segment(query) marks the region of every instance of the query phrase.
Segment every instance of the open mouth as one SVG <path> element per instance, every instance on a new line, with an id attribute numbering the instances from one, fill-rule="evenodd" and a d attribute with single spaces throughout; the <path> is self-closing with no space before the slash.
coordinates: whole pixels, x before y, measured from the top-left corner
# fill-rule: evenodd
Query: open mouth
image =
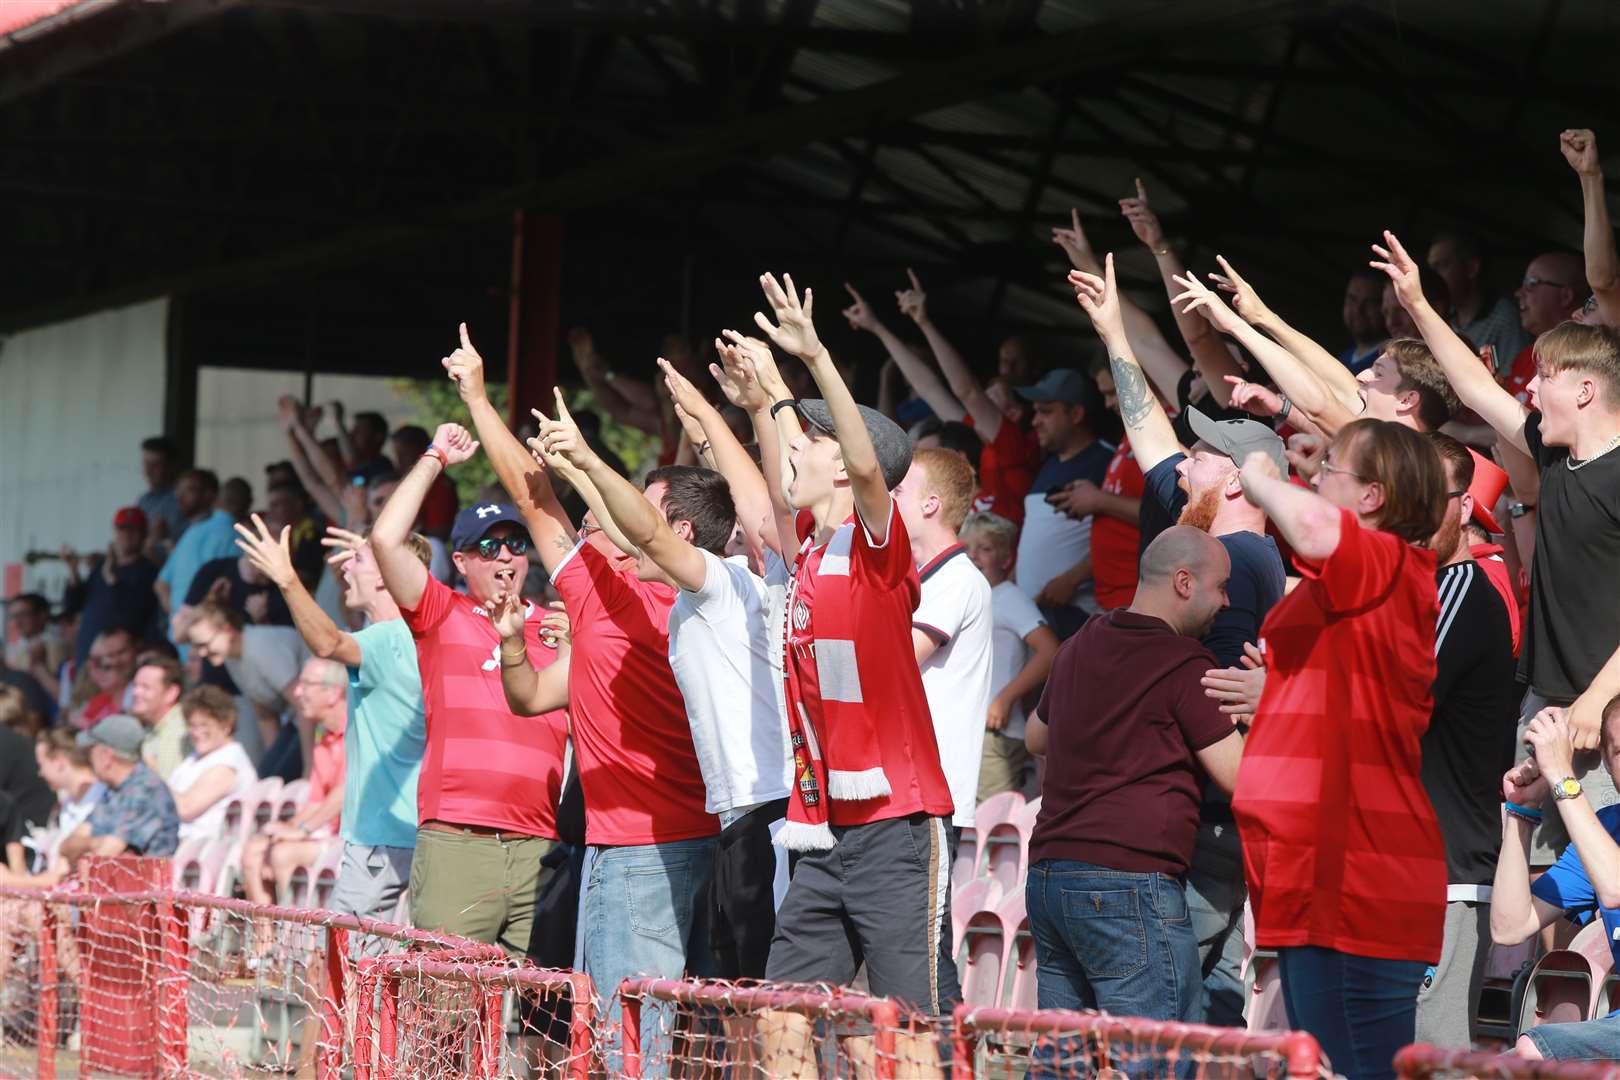
<path id="1" fill-rule="evenodd" d="M 515 567 L 509 567 L 496 570 L 494 577 L 496 582 L 501 585 L 510 587 L 515 581 L 516 573 Z"/>

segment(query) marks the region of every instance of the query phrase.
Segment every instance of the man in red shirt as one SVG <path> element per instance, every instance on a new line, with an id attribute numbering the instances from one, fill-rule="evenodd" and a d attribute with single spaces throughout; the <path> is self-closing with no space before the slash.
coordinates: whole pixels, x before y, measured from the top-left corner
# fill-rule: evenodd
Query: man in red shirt
<path id="1" fill-rule="evenodd" d="M 498 504 L 473 505 L 458 515 L 451 536 L 454 564 L 466 578 L 468 593 L 456 593 L 433 577 L 407 542 L 425 494 L 447 466 L 467 461 L 479 446 L 461 426 L 446 423 L 385 504 L 369 536 L 377 566 L 416 643 L 425 704 L 426 748 L 418 786 L 418 833 L 411 874 L 411 912 L 414 925 L 496 943 L 516 957 L 527 951 L 542 874 L 540 862 L 557 838 L 556 809 L 562 782 L 566 740 L 567 675 L 561 669 L 550 673 L 550 713 L 519 717 L 508 705 L 501 678 L 500 636 L 486 613 L 491 604 L 522 594 L 530 537 L 514 508 Z M 530 608 L 526 633 L 530 659 L 536 667 L 547 668 L 555 657 L 539 638 L 541 611 Z"/>
<path id="2" fill-rule="evenodd" d="M 798 550 L 787 601 L 785 660 L 788 709 L 799 779 L 781 838 L 804 851 L 780 911 L 767 969 L 768 980 L 848 984 L 864 960 L 874 995 L 895 997 L 934 1017 L 949 1012 L 960 995 L 950 948 L 947 820 L 954 811 L 914 650 L 911 619 L 921 592 L 909 537 L 890 492 L 907 475 L 910 443 L 900 428 L 877 412 L 856 405 L 811 322 L 811 292 L 801 301 L 791 279 L 760 278 L 777 321 L 755 317 L 777 347 L 804 360 L 824 400 L 776 400 L 772 413 L 787 414 L 792 406 L 806 424 L 800 433 L 788 415 L 778 416 L 787 461 L 766 462 L 798 511 L 795 536 L 782 536 L 783 552 Z M 807 1018 L 779 1015 L 767 1024 L 766 1072 L 794 1074 L 809 1057 Z M 929 1036 L 900 1036 L 897 1052 L 906 1076 L 937 1072 L 937 1054 Z M 851 1054 L 866 1053 L 864 1040 Z"/>
<path id="3" fill-rule="evenodd" d="M 706 793 L 683 700 L 669 661 L 669 619 L 677 591 L 665 582 L 639 580 L 635 563 L 618 567 L 594 545 L 580 541 L 553 491 L 549 472 L 509 430 L 485 394 L 483 362 L 461 326 L 461 346 L 443 361 L 471 413 L 497 477 L 518 506 L 543 564 L 563 600 L 573 629 L 568 699 L 573 741 L 585 802 L 586 836 L 591 861 L 579 912 L 584 938 L 584 968 L 616 1017 L 618 1005 L 614 992 L 624 978 L 639 974 L 672 978 L 703 972 L 710 951 L 697 930 L 698 902 L 711 877 L 719 820 L 705 809 Z M 664 484 L 654 482 L 643 493 L 661 511 Z M 605 530 L 612 527 L 612 517 L 603 511 L 595 519 Z M 652 1060 L 657 1054 L 644 1042 L 643 1050 Z"/>
<path id="4" fill-rule="evenodd" d="M 454 487 L 447 476 L 441 474 L 435 481 L 424 500 L 417 524 L 418 532 L 443 540 L 448 539 L 458 508 L 458 499 Z M 431 443 L 426 431 L 417 425 L 410 425 L 397 429 L 391 436 L 391 444 L 400 474 L 408 473 Z"/>
<path id="5" fill-rule="evenodd" d="M 1172 526 L 1151 543 L 1141 559 L 1141 580 L 1132 605 L 1097 616 L 1060 648 L 1037 710 L 1029 719 L 1025 737 L 1031 752 L 1047 756 L 1040 810 L 1030 842 L 1026 903 L 1038 961 L 1038 1004 L 1044 1009 L 1090 1010 L 1184 1022 L 1202 1022 L 1206 1006 L 1197 939 L 1184 886 L 1199 823 L 1201 785 L 1205 775 L 1229 793 L 1237 775 L 1243 737 L 1199 684 L 1214 656 L 1198 642 L 1225 604 L 1231 562 L 1220 541 L 1191 526 Z M 1133 932 L 1116 933 L 1122 917 L 1132 920 Z"/>

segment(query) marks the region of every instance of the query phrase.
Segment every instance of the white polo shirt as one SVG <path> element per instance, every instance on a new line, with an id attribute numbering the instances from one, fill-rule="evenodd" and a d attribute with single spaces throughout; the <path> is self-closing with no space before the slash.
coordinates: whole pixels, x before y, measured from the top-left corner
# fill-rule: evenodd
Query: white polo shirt
<path id="1" fill-rule="evenodd" d="M 921 676 L 933 721 L 940 760 L 954 803 L 953 825 L 967 826 L 973 823 L 987 712 L 992 697 L 993 647 L 993 608 L 991 587 L 958 543 L 918 569 L 922 596 L 913 617 L 913 626 L 935 640 L 939 647 L 921 664 Z"/>

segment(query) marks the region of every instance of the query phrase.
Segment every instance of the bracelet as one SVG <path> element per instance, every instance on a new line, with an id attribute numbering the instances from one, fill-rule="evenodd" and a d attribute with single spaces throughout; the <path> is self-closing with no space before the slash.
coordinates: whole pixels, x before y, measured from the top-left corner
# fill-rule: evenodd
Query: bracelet
<path id="1" fill-rule="evenodd" d="M 770 408 L 770 416 L 774 420 L 779 411 L 785 408 L 796 407 L 796 400 L 791 398 L 784 398 L 772 404 Z"/>
<path id="2" fill-rule="evenodd" d="M 1543 820 L 1543 812 L 1539 809 L 1520 805 L 1509 801 L 1504 803 L 1504 807 L 1507 814 L 1535 823 Z"/>
<path id="3" fill-rule="evenodd" d="M 1286 395 L 1279 394 L 1279 398 L 1282 404 L 1281 408 L 1277 415 L 1278 420 L 1285 420 L 1291 410 L 1291 402 Z"/>
<path id="4" fill-rule="evenodd" d="M 1152 253 L 1157 257 L 1161 257 L 1169 255 L 1172 252 L 1168 244 L 1163 250 L 1156 250 L 1150 249 Z"/>
<path id="5" fill-rule="evenodd" d="M 436 446 L 431 444 L 424 452 L 423 457 L 431 456 L 437 458 L 440 462 L 441 468 L 447 470 L 449 466 L 448 458 L 445 452 Z"/>

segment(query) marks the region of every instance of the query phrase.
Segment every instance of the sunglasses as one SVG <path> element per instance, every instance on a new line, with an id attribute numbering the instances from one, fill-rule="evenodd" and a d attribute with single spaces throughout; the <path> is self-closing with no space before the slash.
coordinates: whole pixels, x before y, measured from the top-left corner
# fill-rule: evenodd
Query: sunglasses
<path id="1" fill-rule="evenodd" d="M 530 538 L 522 535 L 510 535 L 503 538 L 495 538 L 487 537 L 479 540 L 468 550 L 475 550 L 482 558 L 489 559 L 495 558 L 503 545 L 513 556 L 524 556 L 530 548 Z"/>

